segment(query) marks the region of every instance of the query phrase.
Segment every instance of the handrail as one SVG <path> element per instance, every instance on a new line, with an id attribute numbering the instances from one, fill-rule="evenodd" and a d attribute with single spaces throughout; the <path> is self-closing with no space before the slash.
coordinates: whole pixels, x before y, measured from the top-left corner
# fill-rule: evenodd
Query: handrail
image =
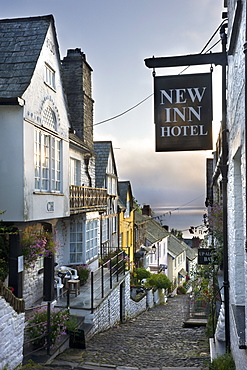
<path id="1" fill-rule="evenodd" d="M 125 268 L 126 262 L 125 257 L 125 253 L 126 252 L 122 251 L 103 264 L 97 269 L 91 272 L 91 311 L 93 314 L 95 300 L 104 298 L 105 290 L 108 285 L 111 290 L 113 287 L 113 281 L 115 276 L 118 283 L 120 273 L 125 274 Z M 113 261 L 116 260 L 116 263 Z"/>
<path id="2" fill-rule="evenodd" d="M 17 313 L 21 313 L 25 312 L 25 303 L 24 299 L 17 298 L 0 280 L 0 296 L 4 297 L 4 298 Z"/>

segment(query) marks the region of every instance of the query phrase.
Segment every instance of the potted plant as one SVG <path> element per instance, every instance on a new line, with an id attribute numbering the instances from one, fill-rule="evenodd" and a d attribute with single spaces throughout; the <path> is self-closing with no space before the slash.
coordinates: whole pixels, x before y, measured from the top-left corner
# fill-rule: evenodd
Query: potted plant
<path id="1" fill-rule="evenodd" d="M 84 285 L 88 279 L 90 274 L 90 270 L 91 271 L 88 265 L 77 265 L 79 266 L 75 266 L 76 270 L 77 270 L 80 281 L 80 285 Z"/>

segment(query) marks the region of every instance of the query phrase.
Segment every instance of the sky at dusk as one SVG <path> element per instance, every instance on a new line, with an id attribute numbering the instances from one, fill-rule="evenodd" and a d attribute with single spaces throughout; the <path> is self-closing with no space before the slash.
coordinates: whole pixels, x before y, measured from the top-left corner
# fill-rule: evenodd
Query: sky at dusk
<path id="1" fill-rule="evenodd" d="M 153 96 L 149 97 L 153 92 L 153 84 L 152 71 L 145 66 L 144 59 L 151 57 L 170 56 L 200 53 L 208 41 L 222 22 L 223 0 L 123 0 L 7 0 L 1 8 L 1 19 L 10 18 L 36 16 L 53 14 L 60 48 L 61 60 L 67 53 L 67 49 L 80 48 L 86 55 L 86 59 L 93 69 L 94 124 L 94 140 L 112 140 L 119 179 L 131 181 L 133 194 L 140 204 L 149 204 L 156 215 L 164 214 L 163 223 L 180 230 L 187 230 L 191 225 L 196 226 L 202 224 L 202 216 L 205 212 L 205 159 L 212 156 L 212 151 L 176 152 L 155 152 Z M 214 142 L 216 140 L 221 118 L 221 67 L 213 66 Z M 156 69 L 156 76 L 177 75 L 183 71 L 185 67 Z M 210 65 L 200 67 L 189 67 L 184 73 L 210 72 Z M 118 115 L 145 100 L 135 108 L 117 118 L 101 124 L 96 124 Z M 220 42 L 211 50 L 218 53 L 221 48 Z M 219 31 L 208 48 L 219 40 Z M 184 231 L 185 238 L 192 236 Z"/>

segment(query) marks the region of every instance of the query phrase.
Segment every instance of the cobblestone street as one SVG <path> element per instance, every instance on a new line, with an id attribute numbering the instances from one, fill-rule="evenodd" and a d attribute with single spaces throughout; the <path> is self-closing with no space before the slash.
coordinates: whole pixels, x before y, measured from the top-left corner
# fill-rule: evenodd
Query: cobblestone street
<path id="1" fill-rule="evenodd" d="M 69 349 L 60 355 L 53 361 L 53 365 L 65 365 L 66 362 L 71 364 L 76 363 L 77 366 L 100 364 L 143 368 L 182 367 L 199 367 L 207 369 L 210 358 L 209 351 L 208 340 L 205 335 L 205 327 L 189 328 L 183 328 L 183 321 L 185 317 L 186 301 L 187 297 L 179 295 L 173 298 L 169 298 L 167 304 L 158 306 L 125 323 L 97 335 L 87 342 L 86 350 Z"/>

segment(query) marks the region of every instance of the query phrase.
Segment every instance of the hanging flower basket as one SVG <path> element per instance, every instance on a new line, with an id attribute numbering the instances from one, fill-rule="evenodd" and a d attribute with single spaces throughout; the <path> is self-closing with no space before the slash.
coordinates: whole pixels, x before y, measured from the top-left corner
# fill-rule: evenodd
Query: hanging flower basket
<path id="1" fill-rule="evenodd" d="M 56 239 L 53 233 L 50 233 L 42 230 L 37 232 L 32 232 L 24 234 L 22 241 L 22 249 L 24 258 L 24 262 L 25 268 L 34 267 L 37 260 L 41 257 L 48 257 L 55 253 L 58 247 Z"/>

